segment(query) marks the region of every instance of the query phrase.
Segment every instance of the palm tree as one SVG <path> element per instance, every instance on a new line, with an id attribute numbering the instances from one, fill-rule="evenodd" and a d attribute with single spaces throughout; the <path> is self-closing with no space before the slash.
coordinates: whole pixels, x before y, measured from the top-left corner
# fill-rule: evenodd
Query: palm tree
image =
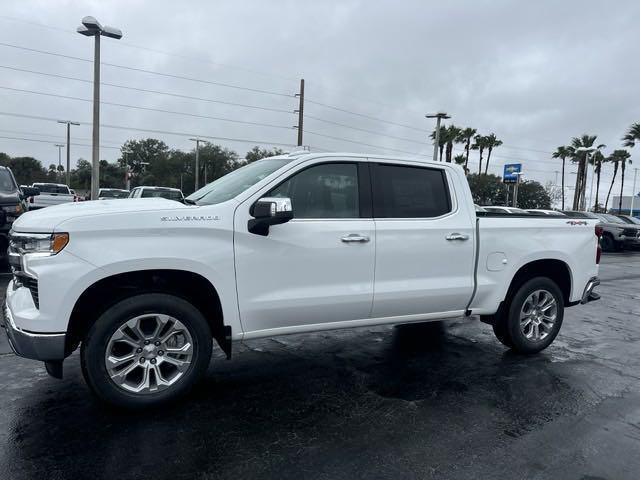
<path id="1" fill-rule="evenodd" d="M 624 184 L 625 175 L 625 171 L 627 160 L 630 165 L 632 162 L 630 159 L 630 155 L 627 151 L 628 156 L 621 156 L 620 160 L 621 176 L 621 184 L 619 200 L 619 206 L 618 213 L 621 213 L 622 209 L 622 200 Z"/>
<path id="2" fill-rule="evenodd" d="M 475 135 L 474 139 L 474 143 L 471 148 L 475 150 L 479 150 L 479 175 L 483 174 L 482 173 L 483 154 L 486 147 L 487 147 L 487 143 L 486 136 L 479 135 Z"/>
<path id="3" fill-rule="evenodd" d="M 571 142 L 572 161 L 578 163 L 578 169 L 576 181 L 576 187 L 574 195 L 573 208 L 575 210 L 579 210 L 585 193 L 587 180 L 587 168 L 586 164 L 588 153 L 587 149 L 592 148 L 597 138 L 597 135 L 590 135 L 584 134 L 580 137 L 574 137 Z M 605 145 L 597 145 L 596 149 L 604 148 Z"/>
<path id="4" fill-rule="evenodd" d="M 562 161 L 561 192 L 562 190 L 562 210 L 566 209 L 565 208 L 565 164 L 566 158 L 570 157 L 572 154 L 570 147 L 564 146 L 559 146 L 556 150 L 552 155 L 553 158 L 560 158 Z"/>
<path id="5" fill-rule="evenodd" d="M 594 212 L 598 212 L 599 206 L 599 187 L 601 175 L 602 164 L 605 160 L 604 156 L 600 150 L 596 150 L 593 154 L 589 159 L 590 163 L 594 165 L 594 172 L 596 175 L 596 189 L 595 202 L 593 208 L 594 208 Z"/>
<path id="6" fill-rule="evenodd" d="M 488 172 L 488 168 L 491 154 L 493 149 L 503 144 L 503 142 L 497 138 L 495 134 L 491 132 L 491 134 L 485 137 L 486 141 L 487 155 L 487 160 L 485 166 L 485 176 Z"/>
<path id="7" fill-rule="evenodd" d="M 622 138 L 624 146 L 633 148 L 636 141 L 640 142 L 640 123 L 636 123 L 631 126 L 626 134 Z"/>
<path id="8" fill-rule="evenodd" d="M 466 166 L 466 162 L 467 162 L 466 158 L 464 154 L 458 154 L 453 158 L 453 162 L 458 165 L 463 166 L 466 175 L 468 172 Z"/>
<path id="9" fill-rule="evenodd" d="M 470 128 L 467 127 L 461 130 L 458 141 L 465 144 L 464 149 L 465 149 L 466 157 L 464 164 L 464 169 L 466 173 L 468 170 L 469 152 L 471 148 L 471 141 L 476 133 L 476 129 Z"/>
<path id="10" fill-rule="evenodd" d="M 604 206 L 606 212 L 611 192 L 617 175 L 618 168 L 622 158 L 629 158 L 630 154 L 625 150 L 620 149 L 618 150 L 614 150 L 610 156 L 608 157 L 606 161 L 613 164 L 614 168 L 613 176 L 611 182 L 607 195 L 606 200 Z"/>
<path id="11" fill-rule="evenodd" d="M 453 144 L 458 142 L 461 130 L 460 128 L 454 125 L 450 125 L 446 131 L 446 162 L 451 163 L 452 161 Z"/>

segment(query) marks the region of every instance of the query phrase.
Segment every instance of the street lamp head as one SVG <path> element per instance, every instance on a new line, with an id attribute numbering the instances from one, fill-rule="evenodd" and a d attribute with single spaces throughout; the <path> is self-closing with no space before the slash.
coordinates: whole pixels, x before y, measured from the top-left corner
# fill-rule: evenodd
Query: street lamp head
<path id="1" fill-rule="evenodd" d="M 97 35 L 101 32 L 100 31 L 95 29 L 90 29 L 83 25 L 82 25 L 77 28 L 77 32 L 85 36 L 89 36 L 89 37 Z"/>
<path id="2" fill-rule="evenodd" d="M 121 30 L 113 27 L 107 26 L 103 26 L 101 35 L 111 38 L 117 39 L 121 39 L 123 35 Z"/>
<path id="3" fill-rule="evenodd" d="M 82 24 L 88 29 L 93 30 L 97 30 L 99 31 L 103 29 L 102 25 L 98 22 L 96 18 L 92 16 L 85 16 L 82 20 Z"/>
<path id="4" fill-rule="evenodd" d="M 77 126 L 81 124 L 79 122 L 75 122 L 67 120 L 58 120 L 57 123 L 64 124 L 75 125 Z"/>
<path id="5" fill-rule="evenodd" d="M 428 118 L 439 118 L 446 119 L 451 118 L 447 113 L 443 112 L 436 112 L 438 113 L 426 114 L 425 117 Z"/>

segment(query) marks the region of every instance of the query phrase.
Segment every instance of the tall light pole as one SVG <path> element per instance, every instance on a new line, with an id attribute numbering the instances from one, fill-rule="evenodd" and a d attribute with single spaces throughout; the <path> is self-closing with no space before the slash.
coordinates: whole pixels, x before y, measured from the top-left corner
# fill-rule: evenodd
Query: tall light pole
<path id="1" fill-rule="evenodd" d="M 70 125 L 76 125 L 74 126 L 80 125 L 80 123 L 66 120 L 58 120 L 58 123 L 67 125 L 66 134 L 66 182 L 67 186 L 70 186 Z"/>
<path id="2" fill-rule="evenodd" d="M 56 179 L 57 181 L 60 174 L 61 158 L 61 148 L 65 146 L 64 144 L 55 144 L 54 146 L 58 148 L 58 168 L 56 174 Z"/>
<path id="3" fill-rule="evenodd" d="M 636 181 L 638 170 L 638 168 L 634 168 L 634 177 L 633 182 L 632 193 L 630 209 L 630 216 L 633 216 L 634 210 L 634 201 L 636 194 Z"/>
<path id="4" fill-rule="evenodd" d="M 434 148 L 433 161 L 437 161 L 439 144 L 440 136 L 440 130 L 441 120 L 451 118 L 447 113 L 441 112 L 433 114 L 428 114 L 424 117 L 429 118 L 437 118 L 436 126 Z"/>
<path id="5" fill-rule="evenodd" d="M 198 138 L 191 138 L 188 140 L 196 142 L 195 161 L 195 189 L 194 191 L 198 190 L 199 186 L 199 147 L 200 143 L 202 140 Z"/>
<path id="6" fill-rule="evenodd" d="M 122 33 L 119 29 L 107 26 L 102 26 L 94 17 L 88 16 L 82 19 L 82 25 L 77 28 L 78 33 L 95 39 L 94 46 L 94 74 L 93 97 L 93 115 L 92 158 L 91 200 L 95 200 L 98 198 L 99 182 L 99 140 L 100 118 L 100 37 L 105 36 L 111 38 L 118 39 L 122 39 Z"/>

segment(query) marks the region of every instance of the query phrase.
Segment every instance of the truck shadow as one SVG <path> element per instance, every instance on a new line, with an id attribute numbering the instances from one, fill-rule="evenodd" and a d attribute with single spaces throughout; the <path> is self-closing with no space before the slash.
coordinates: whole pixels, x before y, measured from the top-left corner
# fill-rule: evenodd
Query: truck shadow
<path id="1" fill-rule="evenodd" d="M 10 465 L 9 471 L 61 471 L 70 476 L 146 476 L 147 467 L 164 458 L 162 477 L 191 472 L 216 472 L 216 478 L 237 475 L 247 466 L 247 457 L 267 471 L 301 451 L 315 451 L 319 456 L 306 459 L 305 469 L 323 461 L 320 454 L 351 437 L 375 438 L 382 433 L 403 438 L 408 429 L 419 429 L 427 440 L 449 430 L 452 415 L 456 423 L 473 421 L 502 434 L 516 436 L 577 406 L 582 401 L 580 393 L 562 380 L 562 374 L 544 354 L 533 357 L 520 357 L 507 352 L 491 337 L 476 333 L 471 339 L 459 336 L 458 331 L 439 322 L 432 323 L 314 334 L 279 340 L 261 340 L 240 348 L 232 362 L 214 360 L 206 378 L 180 403 L 148 411 L 131 413 L 113 410 L 93 400 L 83 383 L 74 357 L 67 361 L 66 378 L 60 384 L 45 378 L 25 390 L 16 407 L 4 413 L 9 443 L 0 456 L 0 467 Z M 446 424 L 434 425 L 433 418 L 449 419 Z"/>

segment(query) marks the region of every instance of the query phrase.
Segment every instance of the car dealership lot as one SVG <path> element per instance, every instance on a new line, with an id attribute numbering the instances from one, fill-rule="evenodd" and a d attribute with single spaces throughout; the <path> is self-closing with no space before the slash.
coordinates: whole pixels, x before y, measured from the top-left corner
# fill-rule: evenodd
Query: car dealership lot
<path id="1" fill-rule="evenodd" d="M 560 337 L 545 352 L 528 358 L 511 354 L 494 337 L 490 327 L 474 320 L 395 327 L 368 328 L 265 339 L 236 345 L 232 362 L 217 353 L 203 382 L 180 404 L 142 413 L 123 413 L 104 407 L 89 396 L 80 372 L 77 354 L 65 362 L 65 378 L 61 382 L 47 376 L 42 365 L 11 355 L 3 335 L 0 345 L 0 467 L 3 478 L 216 478 L 510 478 L 637 478 L 640 467 L 640 324 L 640 253 L 623 252 L 604 256 L 600 272 L 602 301 L 567 310 Z"/>

